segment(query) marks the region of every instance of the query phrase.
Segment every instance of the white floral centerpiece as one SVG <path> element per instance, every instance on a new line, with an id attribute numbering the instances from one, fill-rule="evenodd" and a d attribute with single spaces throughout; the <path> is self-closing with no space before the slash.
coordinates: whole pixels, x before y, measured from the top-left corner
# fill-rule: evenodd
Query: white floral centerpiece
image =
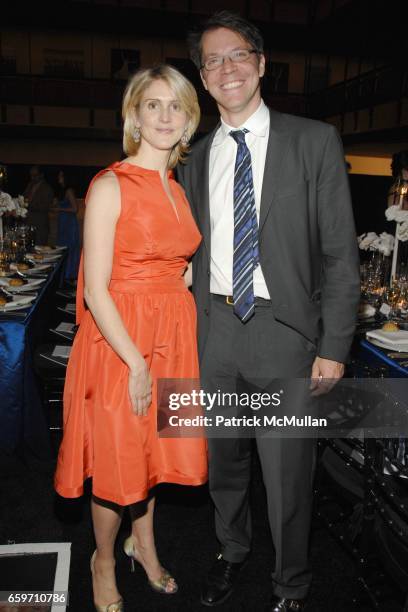
<path id="1" fill-rule="evenodd" d="M 17 196 L 16 198 L 11 198 L 10 194 L 0 191 L 0 217 L 5 213 L 13 213 L 13 216 L 20 217 L 25 217 L 27 214 L 27 208 L 28 204 L 22 195 Z"/>
<path id="2" fill-rule="evenodd" d="M 393 250 L 394 246 L 394 237 L 390 234 L 383 232 L 379 236 L 374 232 L 365 233 L 358 237 L 358 243 L 361 250 L 377 252 L 385 256 L 389 256 Z"/>
<path id="3" fill-rule="evenodd" d="M 408 181 L 400 180 L 394 196 L 399 195 L 399 203 L 388 207 L 385 212 L 386 220 L 396 222 L 395 237 L 385 232 L 378 236 L 375 232 L 371 232 L 365 233 L 358 237 L 359 249 L 367 251 L 374 251 L 388 257 L 393 252 L 390 279 L 390 285 L 391 287 L 396 277 L 397 264 L 399 255 L 399 242 L 408 243 L 408 212 L 406 202 L 406 197 L 408 193 Z"/>
<path id="4" fill-rule="evenodd" d="M 396 236 L 400 242 L 404 242 L 408 240 L 408 210 L 401 209 L 399 205 L 393 205 L 386 209 L 385 214 L 388 221 L 395 221 L 397 225 L 396 228 Z"/>
<path id="5" fill-rule="evenodd" d="M 0 239 L 4 238 L 3 237 L 3 223 L 2 216 L 5 214 L 11 214 L 12 216 L 22 218 L 26 217 L 28 211 L 27 208 L 28 204 L 22 195 L 13 198 L 7 193 L 0 190 Z"/>

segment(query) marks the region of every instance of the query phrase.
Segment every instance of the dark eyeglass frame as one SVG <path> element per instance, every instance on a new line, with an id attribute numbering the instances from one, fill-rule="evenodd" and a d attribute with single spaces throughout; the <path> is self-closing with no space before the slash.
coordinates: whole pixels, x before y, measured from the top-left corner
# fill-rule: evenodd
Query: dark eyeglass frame
<path id="1" fill-rule="evenodd" d="M 259 52 L 255 49 L 237 49 L 225 55 L 214 56 L 210 58 L 200 66 L 200 70 L 204 69 L 208 71 L 212 71 L 217 69 L 221 67 L 224 63 L 226 58 L 229 58 L 231 62 L 236 63 L 242 63 L 248 60 L 251 54 L 254 53 L 258 54 Z M 246 57 L 241 59 L 235 59 L 231 56 L 242 51 L 249 53 Z M 216 59 L 220 59 L 221 61 L 219 64 L 211 68 L 209 68 L 205 65 L 209 62 Z"/>

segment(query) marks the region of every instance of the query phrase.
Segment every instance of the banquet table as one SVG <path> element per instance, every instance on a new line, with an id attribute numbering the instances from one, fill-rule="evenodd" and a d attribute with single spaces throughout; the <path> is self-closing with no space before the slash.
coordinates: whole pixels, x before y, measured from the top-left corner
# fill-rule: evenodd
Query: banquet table
<path id="1" fill-rule="evenodd" d="M 368 340 L 366 339 L 361 341 L 361 348 L 360 359 L 367 362 L 367 365 L 376 368 L 386 376 L 394 378 L 408 377 L 408 357 L 402 357 L 400 358 L 391 356 L 395 351 L 377 346 Z"/>
<path id="2" fill-rule="evenodd" d="M 34 301 L 26 310 L 13 312 L 1 312 L 0 317 L 0 451 L 11 453 L 20 448 L 27 448 L 40 458 L 48 458 L 51 452 L 48 427 L 34 370 L 33 356 L 36 346 L 41 343 L 55 307 L 55 293 L 62 283 L 66 256 L 64 255 L 52 266 Z"/>
<path id="3" fill-rule="evenodd" d="M 386 348 L 376 345 L 367 338 L 360 340 L 360 348 L 358 358 L 360 366 L 356 374 L 373 379 L 383 379 L 382 389 L 386 397 L 389 393 L 389 399 L 395 401 L 399 407 L 398 410 L 401 417 L 398 421 L 401 427 L 398 436 L 404 443 L 404 447 L 408 443 L 408 425 L 407 421 L 408 417 L 408 381 L 404 380 L 408 378 L 408 352 L 404 352 Z M 382 326 L 375 325 L 375 329 Z"/>

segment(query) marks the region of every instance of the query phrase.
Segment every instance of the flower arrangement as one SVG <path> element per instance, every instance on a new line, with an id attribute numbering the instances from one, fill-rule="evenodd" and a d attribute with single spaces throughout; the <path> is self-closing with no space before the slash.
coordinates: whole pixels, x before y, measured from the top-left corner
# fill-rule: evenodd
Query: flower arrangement
<path id="1" fill-rule="evenodd" d="M 397 223 L 396 232 L 397 239 L 403 242 L 408 241 L 408 210 L 401 209 L 399 205 L 393 205 L 386 209 L 385 215 L 388 221 L 394 221 Z"/>
<path id="2" fill-rule="evenodd" d="M 0 191 L 0 217 L 4 214 L 11 213 L 12 216 L 24 218 L 27 214 L 27 208 L 28 204 L 22 195 L 17 196 L 16 198 L 12 198 L 10 194 Z"/>
<path id="3" fill-rule="evenodd" d="M 390 234 L 383 232 L 379 235 L 374 232 L 365 233 L 358 237 L 358 241 L 359 247 L 362 250 L 377 251 L 385 256 L 389 256 L 393 250 L 394 246 L 394 237 Z"/>

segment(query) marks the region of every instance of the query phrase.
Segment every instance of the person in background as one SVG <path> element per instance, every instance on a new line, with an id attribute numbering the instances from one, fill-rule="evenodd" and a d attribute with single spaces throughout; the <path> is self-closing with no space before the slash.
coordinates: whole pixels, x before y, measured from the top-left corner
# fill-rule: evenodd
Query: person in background
<path id="1" fill-rule="evenodd" d="M 66 175 L 64 171 L 60 170 L 57 176 L 58 185 L 57 190 L 56 207 L 53 209 L 58 211 L 57 240 L 57 245 L 68 247 L 68 253 L 65 271 L 65 278 L 69 280 L 77 279 L 80 254 L 80 245 L 79 226 L 77 218 L 77 212 L 78 208 L 75 193 L 71 182 L 67 181 Z"/>
<path id="2" fill-rule="evenodd" d="M 30 180 L 23 194 L 28 203 L 28 213 L 26 219 L 27 225 L 36 227 L 36 244 L 45 246 L 48 242 L 49 230 L 49 212 L 52 206 L 54 194 L 52 189 L 44 177 L 43 172 L 39 165 L 35 165 L 30 168 Z"/>
<path id="3" fill-rule="evenodd" d="M 398 204 L 401 202 L 401 195 L 400 188 L 405 180 L 405 187 L 408 187 L 408 150 L 403 150 L 393 155 L 391 165 L 392 176 L 394 180 L 392 185 L 388 193 L 387 205 L 390 206 Z M 403 209 L 408 209 L 408 193 L 403 198 Z"/>

